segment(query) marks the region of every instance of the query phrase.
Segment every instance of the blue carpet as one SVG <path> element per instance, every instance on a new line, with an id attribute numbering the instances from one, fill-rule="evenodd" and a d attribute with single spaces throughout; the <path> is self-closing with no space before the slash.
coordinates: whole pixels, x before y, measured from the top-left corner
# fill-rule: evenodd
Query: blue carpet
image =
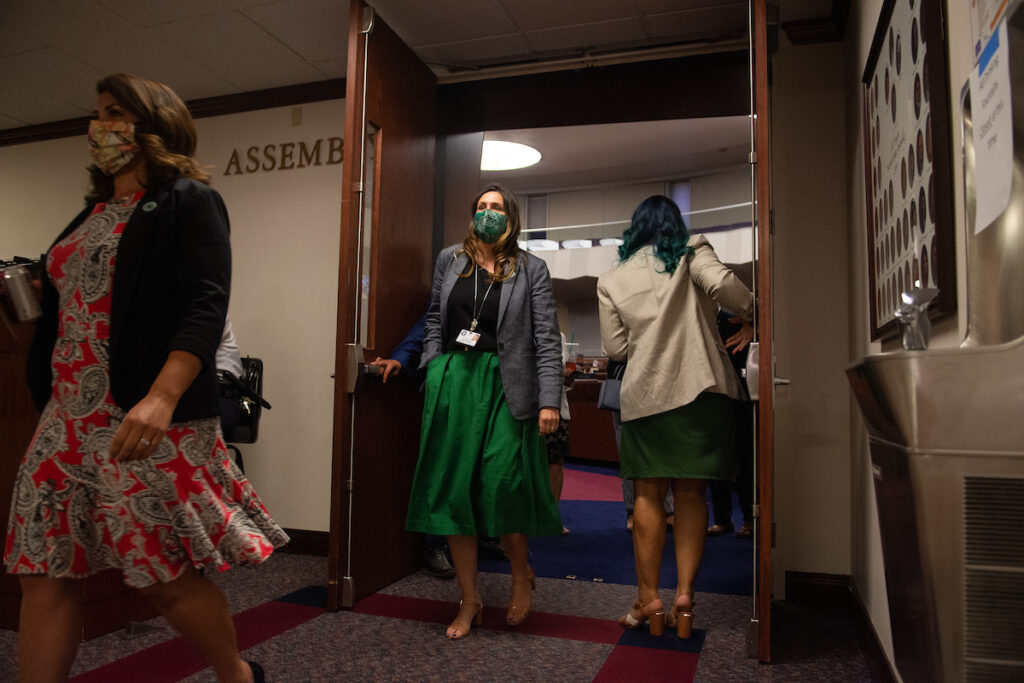
<path id="1" fill-rule="evenodd" d="M 562 501 L 559 505 L 564 525 L 572 531 L 568 536 L 530 538 L 531 562 L 538 576 L 631 585 L 637 585 L 631 535 L 625 526 L 625 514 L 622 502 L 586 501 Z M 696 583 L 696 591 L 741 595 L 752 595 L 753 550 L 751 541 L 738 539 L 731 535 L 709 537 Z M 659 584 L 662 588 L 673 589 L 676 583 L 675 561 L 672 535 L 668 531 Z M 508 562 L 480 559 L 480 570 L 493 572 L 508 572 Z M 578 469 L 600 474 L 614 474 L 614 470 L 598 467 L 572 465 L 571 469 Z M 734 498 L 733 518 L 737 529 L 742 522 L 742 517 Z"/>

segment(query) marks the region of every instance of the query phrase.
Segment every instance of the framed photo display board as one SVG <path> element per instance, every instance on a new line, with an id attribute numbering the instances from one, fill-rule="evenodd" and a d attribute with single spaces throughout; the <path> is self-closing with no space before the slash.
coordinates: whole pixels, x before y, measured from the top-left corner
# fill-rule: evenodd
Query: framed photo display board
<path id="1" fill-rule="evenodd" d="M 900 294 L 916 287 L 939 289 L 928 312 L 933 321 L 956 312 L 956 284 L 949 95 L 945 40 L 942 29 L 942 3 L 925 0 L 886 0 L 882 7 L 862 81 L 867 231 L 872 340 L 889 338 L 899 333 L 895 312 L 901 304 Z"/>

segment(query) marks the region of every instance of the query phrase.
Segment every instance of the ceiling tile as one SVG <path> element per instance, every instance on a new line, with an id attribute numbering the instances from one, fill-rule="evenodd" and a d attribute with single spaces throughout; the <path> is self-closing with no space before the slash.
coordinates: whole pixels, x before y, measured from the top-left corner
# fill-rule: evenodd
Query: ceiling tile
<path id="1" fill-rule="evenodd" d="M 298 62 L 251 69 L 237 70 L 222 74 L 223 78 L 238 86 L 243 92 L 271 88 L 314 82 L 325 80 L 326 75 L 311 65 L 306 63 Z"/>
<path id="2" fill-rule="evenodd" d="M 275 0 L 175 0 L 171 2 L 164 0 L 94 0 L 98 3 L 111 10 L 132 23 L 143 27 L 235 11 L 241 8 L 256 6 L 272 2 Z"/>
<path id="3" fill-rule="evenodd" d="M 653 37 L 683 40 L 695 40 L 730 35 L 738 31 L 746 34 L 748 26 L 747 10 L 745 5 L 728 5 L 720 8 L 682 11 L 648 15 L 646 19 L 647 29 Z"/>
<path id="4" fill-rule="evenodd" d="M 743 0 L 635 0 L 642 13 L 660 13 L 696 9 L 711 9 L 720 8 L 727 5 L 742 5 L 745 9 L 749 4 Z M 830 0 L 823 0 L 830 3 Z"/>
<path id="5" fill-rule="evenodd" d="M 67 102 L 56 100 L 40 100 L 28 103 L 23 106 L 4 107 L 4 114 L 21 122 L 17 125 L 28 125 L 51 122 L 51 121 L 77 118 L 88 115 L 95 107 L 95 98 L 89 108 L 82 108 Z"/>
<path id="6" fill-rule="evenodd" d="M 3 21 L 27 28 L 53 46 L 83 36 L 99 37 L 115 35 L 130 28 L 131 24 L 119 16 L 91 0 L 3 0 Z"/>
<path id="7" fill-rule="evenodd" d="M 313 65 L 322 72 L 329 78 L 343 78 L 347 77 L 347 58 L 319 61 L 314 62 Z"/>
<path id="8" fill-rule="evenodd" d="M 505 60 L 514 56 L 528 56 L 532 51 L 531 47 L 520 33 L 472 40 L 420 47 L 416 52 L 425 63 L 449 66 L 476 66 Z"/>
<path id="9" fill-rule="evenodd" d="M 4 56 L 43 48 L 49 46 L 48 42 L 30 30 L 7 20 L 6 10 L 0 10 L 0 56 Z"/>
<path id="10" fill-rule="evenodd" d="M 589 0 L 585 2 L 554 2 L 550 0 L 499 0 L 501 5 L 520 29 L 527 32 L 550 28 L 629 18 L 637 16 L 634 3 L 621 0 Z"/>
<path id="11" fill-rule="evenodd" d="M 55 99 L 64 100 L 94 93 L 94 87 L 97 80 L 104 75 L 96 69 L 76 60 L 67 54 L 55 48 L 47 48 L 0 58 L 0 104 L 6 109 L 22 103 Z"/>
<path id="12" fill-rule="evenodd" d="M 212 76 L 207 78 L 191 80 L 176 86 L 175 91 L 183 100 L 187 101 L 243 92 L 241 88 L 220 77 Z"/>
<path id="13" fill-rule="evenodd" d="M 335 0 L 285 0 L 242 10 L 244 14 L 309 61 L 345 58 L 347 54 L 348 30 L 348 4 Z"/>
<path id="14" fill-rule="evenodd" d="M 115 41 L 99 41 L 84 39 L 69 42 L 64 47 L 65 51 L 82 61 L 96 68 L 104 75 L 122 72 L 131 73 L 153 80 L 157 80 L 175 88 L 178 83 L 194 80 L 208 71 L 197 62 L 192 60 L 175 44 L 169 44 L 139 28 L 124 33 Z"/>
<path id="15" fill-rule="evenodd" d="M 539 51 L 554 51 L 572 48 L 576 49 L 613 46 L 620 47 L 646 38 L 640 20 L 634 17 L 626 19 L 532 31 L 527 34 L 528 41 Z"/>
<path id="16" fill-rule="evenodd" d="M 157 38 L 171 44 L 180 43 L 183 36 L 187 36 L 190 58 L 207 67 L 211 72 L 222 75 L 262 68 L 275 68 L 302 63 L 300 57 L 292 50 L 240 12 L 230 12 L 149 27 L 149 32 Z"/>
<path id="17" fill-rule="evenodd" d="M 22 121 L 0 114 L 0 130 L 19 127 L 26 125 L 26 122 Z"/>
<path id="18" fill-rule="evenodd" d="M 463 41 L 512 33 L 517 30 L 495 0 L 438 0 L 409 2 L 409 0 L 371 0 L 370 4 L 376 8 L 386 23 L 412 48 L 437 44 L 441 39 L 452 42 Z"/>

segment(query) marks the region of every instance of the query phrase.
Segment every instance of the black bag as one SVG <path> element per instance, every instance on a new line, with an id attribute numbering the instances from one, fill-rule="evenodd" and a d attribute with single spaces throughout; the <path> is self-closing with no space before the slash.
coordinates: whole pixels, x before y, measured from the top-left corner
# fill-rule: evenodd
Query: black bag
<path id="1" fill-rule="evenodd" d="M 243 443 L 255 443 L 258 437 L 258 427 L 262 409 L 271 409 L 271 405 L 261 396 L 262 388 L 263 364 L 260 358 L 242 357 L 244 376 L 239 379 L 226 370 L 218 372 L 220 396 L 238 404 L 245 416 L 242 422 L 231 429 L 231 434 L 224 434 L 226 442 Z"/>
<path id="2" fill-rule="evenodd" d="M 599 391 L 598 402 L 598 408 L 607 410 L 620 411 L 620 392 L 622 379 L 626 367 L 626 363 L 616 363 L 610 360 L 609 364 L 608 377 L 603 381 Z"/>

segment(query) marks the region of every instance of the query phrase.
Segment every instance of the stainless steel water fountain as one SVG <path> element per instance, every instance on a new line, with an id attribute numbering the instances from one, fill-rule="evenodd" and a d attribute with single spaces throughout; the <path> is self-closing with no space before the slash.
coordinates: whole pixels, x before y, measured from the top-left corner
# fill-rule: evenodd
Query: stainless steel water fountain
<path id="1" fill-rule="evenodd" d="M 1016 0 L 1008 22 L 1011 85 L 1013 92 L 1014 164 L 1010 204 L 995 222 L 977 234 L 974 229 L 974 159 L 970 94 L 962 97 L 967 239 L 968 334 L 958 349 L 901 351 L 863 358 L 846 371 L 867 424 L 882 542 L 896 665 L 903 681 L 1024 681 L 1024 11 Z"/>

